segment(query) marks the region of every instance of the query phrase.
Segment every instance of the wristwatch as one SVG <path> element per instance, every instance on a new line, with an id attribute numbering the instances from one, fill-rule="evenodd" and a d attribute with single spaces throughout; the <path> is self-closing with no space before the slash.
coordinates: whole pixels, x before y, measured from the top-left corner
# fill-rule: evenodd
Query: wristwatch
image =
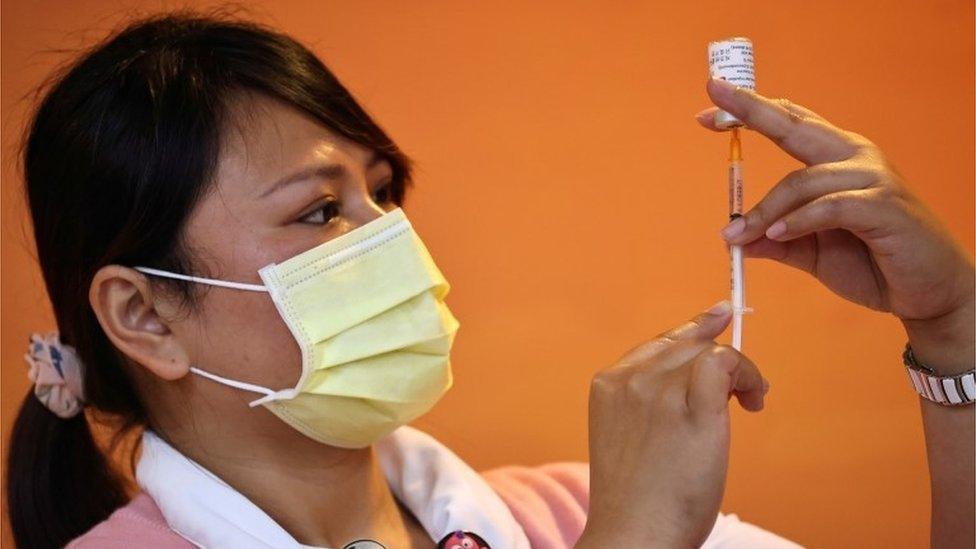
<path id="1" fill-rule="evenodd" d="M 903 361 L 912 384 L 917 393 L 928 400 L 947 406 L 954 406 L 967 405 L 976 402 L 976 371 L 972 370 L 951 376 L 940 376 L 932 368 L 918 362 L 914 355 L 909 342 L 903 354 Z"/>

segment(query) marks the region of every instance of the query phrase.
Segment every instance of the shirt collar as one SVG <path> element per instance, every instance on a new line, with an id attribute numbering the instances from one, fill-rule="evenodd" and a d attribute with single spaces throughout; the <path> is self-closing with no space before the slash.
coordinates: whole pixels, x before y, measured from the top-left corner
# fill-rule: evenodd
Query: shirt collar
<path id="1" fill-rule="evenodd" d="M 404 425 L 375 444 L 377 458 L 392 492 L 415 515 L 435 543 L 456 530 L 471 531 L 481 536 L 493 548 L 529 549 L 529 543 L 523 530 L 506 505 L 482 477 L 449 449 L 428 434 Z M 182 454 L 149 429 L 142 435 L 142 454 L 136 469 L 136 479 L 141 487 L 156 503 L 171 529 L 196 545 L 207 549 L 232 548 L 305 548 L 262 510 L 214 474 Z"/>

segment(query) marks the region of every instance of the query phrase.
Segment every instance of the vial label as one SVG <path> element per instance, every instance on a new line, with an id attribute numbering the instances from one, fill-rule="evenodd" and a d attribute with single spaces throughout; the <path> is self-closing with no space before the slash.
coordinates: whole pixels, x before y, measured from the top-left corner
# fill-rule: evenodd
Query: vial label
<path id="1" fill-rule="evenodd" d="M 755 90 L 755 79 L 753 49 L 751 41 L 746 38 L 734 38 L 710 43 L 708 49 L 710 76 L 724 79 L 736 85 L 750 89 Z"/>

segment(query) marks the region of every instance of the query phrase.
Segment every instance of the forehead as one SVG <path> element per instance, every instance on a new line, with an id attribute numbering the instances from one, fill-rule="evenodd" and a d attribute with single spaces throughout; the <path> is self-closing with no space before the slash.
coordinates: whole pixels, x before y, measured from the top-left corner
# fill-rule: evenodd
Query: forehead
<path id="1" fill-rule="evenodd" d="M 217 184 L 222 187 L 246 187 L 253 192 L 260 191 L 259 185 L 266 185 L 287 171 L 318 161 L 327 161 L 337 163 L 360 162 L 370 156 L 370 150 L 332 131 L 310 115 L 280 100 L 256 92 L 242 92 L 229 103 L 222 134 L 217 170 Z"/>

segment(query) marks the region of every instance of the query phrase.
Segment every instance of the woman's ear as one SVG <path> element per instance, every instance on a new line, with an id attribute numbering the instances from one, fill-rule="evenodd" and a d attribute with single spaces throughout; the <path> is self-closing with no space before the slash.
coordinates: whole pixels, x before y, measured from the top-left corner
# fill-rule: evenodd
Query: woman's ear
<path id="1" fill-rule="evenodd" d="M 190 360 L 185 348 L 176 338 L 157 308 L 166 304 L 156 302 L 145 275 L 133 269 L 117 265 L 107 265 L 97 271 L 90 286 L 89 301 L 102 328 L 113 344 L 131 360 L 155 375 L 165 380 L 176 380 L 188 374 L 190 365 Z"/>

